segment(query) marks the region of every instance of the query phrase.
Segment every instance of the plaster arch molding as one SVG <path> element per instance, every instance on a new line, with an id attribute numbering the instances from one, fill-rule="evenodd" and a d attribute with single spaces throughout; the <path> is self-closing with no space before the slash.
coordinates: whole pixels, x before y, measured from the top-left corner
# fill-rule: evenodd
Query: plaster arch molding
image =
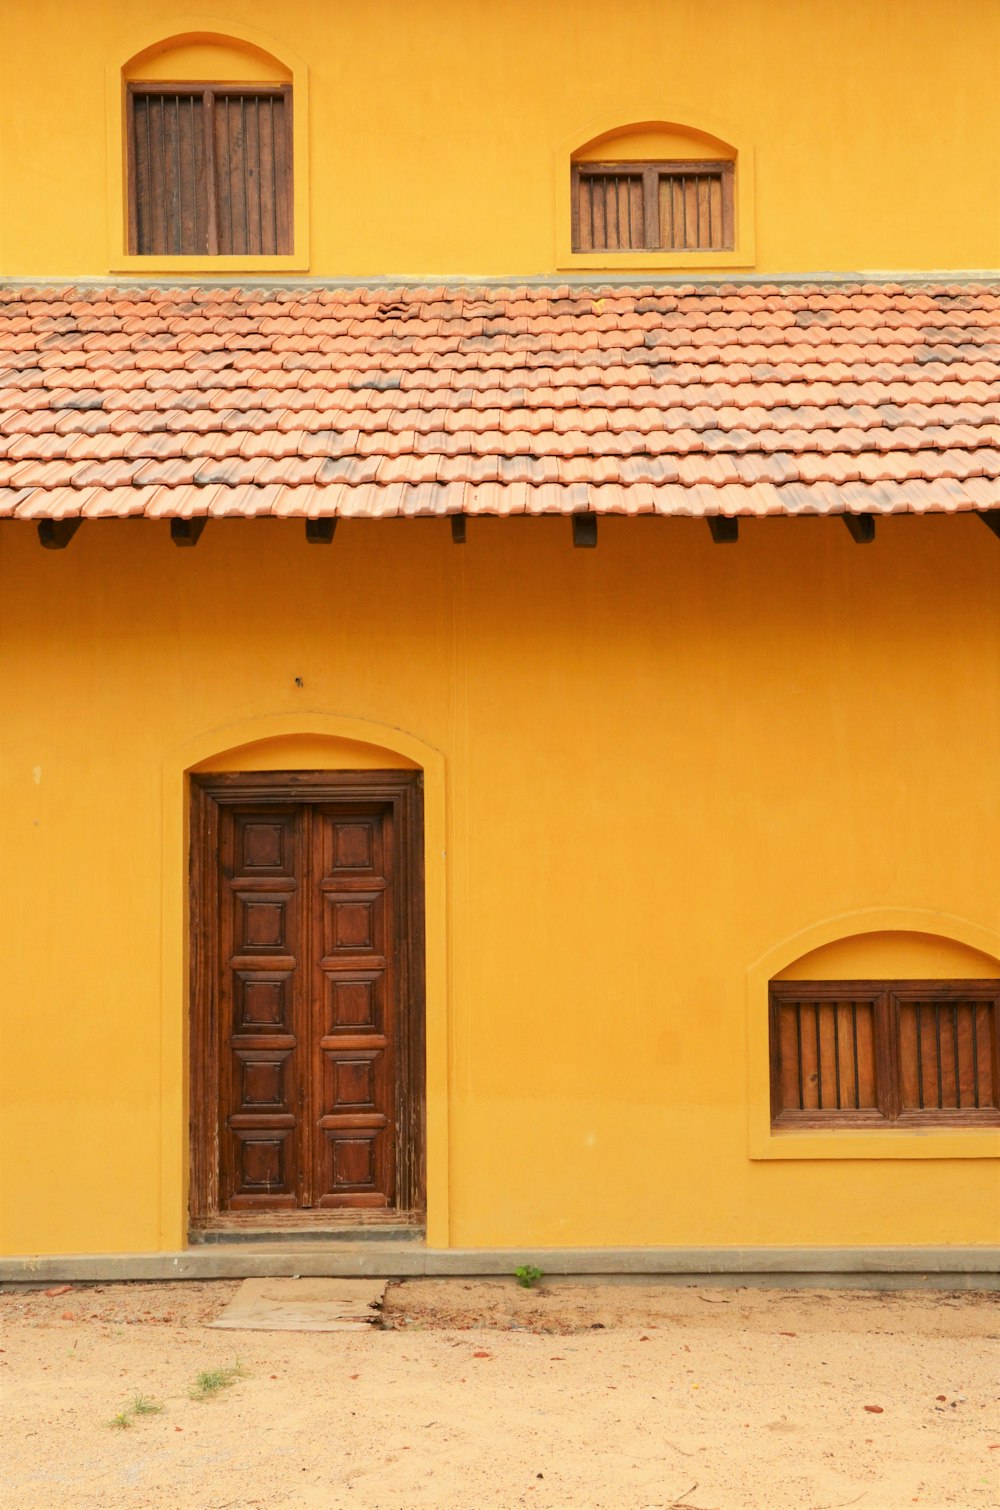
<path id="1" fill-rule="evenodd" d="M 905 974 L 905 954 L 915 947 L 910 940 L 938 946 L 943 961 L 949 958 L 956 970 L 966 968 L 972 973 L 1000 972 L 1000 933 L 959 916 L 925 909 L 869 909 L 832 916 L 790 936 L 758 959 L 747 972 L 751 987 L 788 973 L 811 959 L 818 965 L 835 951 L 853 947 L 862 958 L 866 953 L 899 950 L 901 967 L 896 974 Z"/>
<path id="2" fill-rule="evenodd" d="M 228 758 L 243 760 L 250 751 L 257 751 L 271 758 L 287 753 L 287 758 L 296 759 L 295 746 L 300 745 L 305 749 L 316 742 L 328 742 L 331 756 L 337 755 L 336 747 L 352 748 L 372 759 L 382 756 L 443 777 L 443 753 L 402 728 L 375 722 L 306 710 L 301 714 L 270 714 L 219 726 L 193 737 L 175 750 L 172 764 L 176 770 L 178 761 L 184 773 L 207 769 L 223 770 Z"/>
<path id="3" fill-rule="evenodd" d="M 305 61 L 285 46 L 283 42 L 269 33 L 248 26 L 237 20 L 199 15 L 175 16 L 164 17 L 164 27 L 155 31 L 145 27 L 141 38 L 137 33 L 126 47 L 120 73 L 124 79 L 141 77 L 142 65 L 171 53 L 193 46 L 208 46 L 256 55 L 261 60 L 270 63 L 280 77 L 291 80 L 298 74 L 304 75 L 306 67 Z"/>
<path id="4" fill-rule="evenodd" d="M 591 155 L 600 158 L 678 156 L 682 150 L 689 156 L 710 159 L 729 158 L 739 161 L 742 150 L 734 138 L 733 128 L 714 121 L 710 125 L 702 119 L 697 125 L 692 118 L 681 116 L 668 118 L 658 117 L 615 122 L 574 141 L 568 153 L 572 161 L 585 161 Z M 650 144 L 633 153 L 629 145 L 637 139 Z M 665 143 L 661 149 L 653 145 L 660 138 Z"/>
<path id="5" fill-rule="evenodd" d="M 674 98 L 667 105 L 662 96 L 654 100 L 629 96 L 614 111 L 607 109 L 582 121 L 557 146 L 557 156 L 563 160 L 618 135 L 643 131 L 659 131 L 687 135 L 704 140 L 735 154 L 752 154 L 753 145 L 749 132 L 738 122 L 703 110 L 696 102 Z"/>

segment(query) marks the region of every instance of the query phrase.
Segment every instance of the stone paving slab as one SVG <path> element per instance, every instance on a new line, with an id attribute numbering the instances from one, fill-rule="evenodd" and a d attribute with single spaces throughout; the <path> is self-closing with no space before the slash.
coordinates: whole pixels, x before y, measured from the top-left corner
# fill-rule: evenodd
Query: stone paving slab
<path id="1" fill-rule="evenodd" d="M 352 1280 L 321 1278 L 244 1279 L 233 1298 L 210 1326 L 222 1329 L 285 1331 L 364 1331 L 376 1322 L 386 1284 L 385 1280 Z"/>

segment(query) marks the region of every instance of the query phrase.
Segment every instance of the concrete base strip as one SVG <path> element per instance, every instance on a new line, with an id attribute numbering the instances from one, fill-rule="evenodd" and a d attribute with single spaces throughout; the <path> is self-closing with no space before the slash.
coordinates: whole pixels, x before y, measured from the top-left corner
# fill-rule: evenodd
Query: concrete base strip
<path id="1" fill-rule="evenodd" d="M 368 1242 L 361 1238 L 349 1241 L 205 1244 L 179 1252 L 53 1255 L 0 1258 L 0 1283 L 295 1277 L 368 1278 L 510 1276 L 518 1265 L 532 1263 L 549 1275 L 642 1275 L 667 1278 L 687 1277 L 692 1283 L 710 1276 L 726 1277 L 733 1283 L 745 1282 L 744 1277 L 786 1277 L 789 1282 L 863 1284 L 887 1276 L 913 1276 L 913 1281 L 955 1279 L 955 1288 L 994 1288 L 1000 1281 L 1000 1248 L 960 1246 L 880 1247 L 687 1247 L 430 1249 L 417 1242 Z"/>

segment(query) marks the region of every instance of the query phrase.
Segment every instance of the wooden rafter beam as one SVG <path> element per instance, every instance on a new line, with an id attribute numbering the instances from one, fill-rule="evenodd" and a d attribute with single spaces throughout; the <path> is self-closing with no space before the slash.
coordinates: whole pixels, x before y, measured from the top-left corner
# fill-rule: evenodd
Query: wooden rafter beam
<path id="1" fill-rule="evenodd" d="M 844 513 L 841 517 L 852 538 L 856 544 L 870 543 L 874 541 L 875 535 L 875 520 L 873 515 Z"/>
<path id="2" fill-rule="evenodd" d="M 55 520 L 42 520 L 37 523 L 38 535 L 41 546 L 47 549 L 64 549 L 73 537 L 82 522 L 80 518 L 70 518 Z"/>
<path id="3" fill-rule="evenodd" d="M 309 544 L 320 544 L 329 545 L 333 542 L 337 524 L 337 519 L 333 517 L 325 517 L 321 518 L 307 518 L 305 522 L 305 529 L 306 539 Z"/>
<path id="4" fill-rule="evenodd" d="M 467 517 L 463 514 L 452 514 L 450 519 L 452 540 L 454 544 L 465 544 L 467 536 Z"/>
<path id="5" fill-rule="evenodd" d="M 170 522 L 171 539 L 177 547 L 194 547 L 198 542 L 207 522 L 205 516 L 195 518 L 173 518 Z"/>
<path id="6" fill-rule="evenodd" d="M 586 512 L 571 515 L 573 546 L 577 548 L 595 548 L 597 544 L 597 517 L 595 513 Z"/>
<path id="7" fill-rule="evenodd" d="M 720 516 L 708 517 L 707 521 L 714 544 L 732 543 L 737 543 L 739 538 L 739 518 Z"/>

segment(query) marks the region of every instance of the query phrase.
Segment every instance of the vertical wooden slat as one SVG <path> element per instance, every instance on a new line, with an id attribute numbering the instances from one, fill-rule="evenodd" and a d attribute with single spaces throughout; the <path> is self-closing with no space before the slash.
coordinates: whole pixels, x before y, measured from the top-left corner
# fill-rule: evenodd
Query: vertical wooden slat
<path id="1" fill-rule="evenodd" d="M 918 1092 L 918 1105 L 921 1110 L 924 1106 L 923 1077 L 922 1019 L 921 1005 L 918 1001 L 915 1005 L 916 1027 L 916 1057 Z"/>
<path id="2" fill-rule="evenodd" d="M 202 99 L 204 118 L 205 168 L 207 205 L 207 232 L 206 236 L 208 253 L 212 257 L 219 253 L 219 201 L 216 146 L 215 97 L 214 91 L 205 89 Z"/>
<path id="3" fill-rule="evenodd" d="M 720 179 L 721 221 L 721 236 L 718 244 L 722 249 L 735 247 L 735 198 L 734 181 L 735 177 L 734 164 L 730 162 L 724 165 Z"/>
<path id="4" fill-rule="evenodd" d="M 712 248 L 712 222 L 711 203 L 713 180 L 712 175 L 699 175 L 697 181 L 698 214 L 697 221 L 697 243 L 699 247 Z"/>
<path id="5" fill-rule="evenodd" d="M 858 1103 L 860 1109 L 876 1109 L 879 1105 L 877 1064 L 875 1038 L 875 1012 L 871 1002 L 861 1002 L 858 1017 L 858 1042 L 857 1047 L 860 1075 Z"/>
<path id="6" fill-rule="evenodd" d="M 593 228 L 593 237 L 592 244 L 595 249 L 607 247 L 606 204 L 606 181 L 603 177 L 592 181 L 591 191 L 592 199 L 591 212 Z"/>
<path id="7" fill-rule="evenodd" d="M 961 1074 L 959 1036 L 959 1007 L 957 1003 L 952 1003 L 952 1049 L 955 1091 L 954 1095 L 956 1109 L 960 1109 L 962 1104 Z"/>
<path id="8" fill-rule="evenodd" d="M 981 1104 L 980 1095 L 978 1036 L 978 1025 L 980 1008 L 978 1003 L 972 1003 L 972 1058 L 973 1070 L 974 1106 L 979 1109 Z"/>
<path id="9" fill-rule="evenodd" d="M 853 1058 L 855 1108 L 860 1107 L 859 1055 L 858 1036 L 857 1003 L 852 1000 L 851 1005 L 852 1033 L 852 1060 Z"/>
<path id="10" fill-rule="evenodd" d="M 245 97 L 240 95 L 238 99 L 239 140 L 241 146 L 242 168 L 240 179 L 243 230 L 242 249 L 246 255 L 255 251 L 252 238 L 251 187 L 251 176 L 253 168 L 252 147 L 248 128 L 249 124 Z"/>
<path id="11" fill-rule="evenodd" d="M 802 1047 L 802 1022 L 801 1003 L 795 1002 L 795 1036 L 797 1067 L 797 1089 L 799 1110 L 804 1109 L 805 1104 L 804 1093 Z"/>
<path id="12" fill-rule="evenodd" d="M 136 254 L 138 250 L 139 235 L 138 228 L 138 195 L 136 101 L 134 91 L 129 87 L 126 97 L 127 132 L 126 145 L 127 213 L 127 249 L 130 254 Z"/>
<path id="13" fill-rule="evenodd" d="M 571 205 L 571 245 L 576 250 L 580 250 L 582 246 L 582 225 L 583 221 L 582 202 L 585 187 L 585 183 L 578 166 L 574 165 L 571 168 L 570 183 Z"/>
<path id="14" fill-rule="evenodd" d="M 275 254 L 290 254 L 294 252 L 293 201 L 293 120 L 291 86 L 285 86 L 273 102 L 275 115 L 274 154 L 276 183 L 275 198 Z"/>
<path id="15" fill-rule="evenodd" d="M 151 109 L 151 167 L 154 171 L 151 184 L 151 225 L 153 246 L 151 250 L 162 252 L 168 251 L 166 220 L 166 190 L 164 100 L 161 95 L 150 103 L 156 108 Z"/>
<path id="16" fill-rule="evenodd" d="M 258 239 L 263 252 L 273 255 L 277 243 L 275 217 L 274 108 L 274 97 L 256 100 L 258 155 Z"/>

